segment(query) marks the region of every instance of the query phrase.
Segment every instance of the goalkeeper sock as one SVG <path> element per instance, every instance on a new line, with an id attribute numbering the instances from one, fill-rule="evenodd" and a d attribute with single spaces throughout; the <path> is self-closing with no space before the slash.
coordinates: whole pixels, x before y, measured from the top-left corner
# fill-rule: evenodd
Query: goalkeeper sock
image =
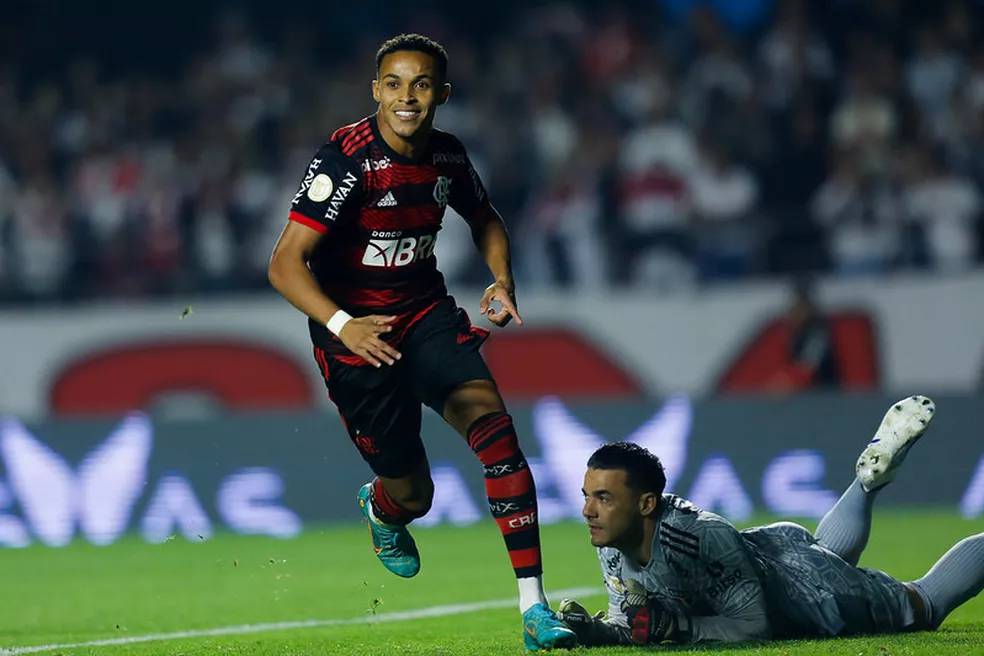
<path id="1" fill-rule="evenodd" d="M 484 415 L 473 422 L 467 432 L 467 442 L 484 466 L 485 484 L 490 510 L 503 535 L 514 571 L 518 579 L 537 578 L 542 574 L 541 556 L 534 481 L 526 460 L 520 449 L 511 417 L 506 412 L 495 412 Z"/>
<path id="2" fill-rule="evenodd" d="M 938 627 L 949 613 L 966 601 L 980 593 L 984 586 L 984 533 L 966 538 L 959 542 L 943 555 L 923 577 L 913 582 L 931 603 L 929 623 L 934 628 Z"/>
<path id="3" fill-rule="evenodd" d="M 878 490 L 866 493 L 859 480 L 855 479 L 833 507 L 821 520 L 814 535 L 820 544 L 838 555 L 850 564 L 856 566 L 869 538 L 871 528 L 873 503 Z"/>

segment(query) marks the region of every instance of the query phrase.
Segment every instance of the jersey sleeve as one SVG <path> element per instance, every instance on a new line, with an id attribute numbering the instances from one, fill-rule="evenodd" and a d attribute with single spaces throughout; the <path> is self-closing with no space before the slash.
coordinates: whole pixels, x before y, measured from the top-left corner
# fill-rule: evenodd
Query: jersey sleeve
<path id="1" fill-rule="evenodd" d="M 308 165 L 299 187 L 291 202 L 289 220 L 297 222 L 324 234 L 343 217 L 357 210 L 361 191 L 360 171 L 354 160 L 342 154 L 336 144 L 329 142 L 320 148 Z"/>
<path id="2" fill-rule="evenodd" d="M 608 597 L 608 607 L 605 619 L 610 623 L 627 627 L 628 625 L 623 609 L 626 591 L 621 579 L 621 556 L 615 549 L 598 549 L 597 552 Z"/>
<path id="3" fill-rule="evenodd" d="M 460 174 L 452 185 L 449 205 L 470 224 L 485 218 L 485 211 L 490 205 L 490 201 L 486 190 L 463 145 L 456 141 L 458 147 L 463 158 L 463 164 Z"/>
<path id="4" fill-rule="evenodd" d="M 699 520 L 699 554 L 704 600 L 711 611 L 710 615 L 679 618 L 679 626 L 683 636 L 693 642 L 706 641 L 721 641 L 732 642 L 768 638 L 771 634 L 764 591 L 751 555 L 747 552 L 739 532 L 723 519 L 713 515 L 713 519 Z"/>

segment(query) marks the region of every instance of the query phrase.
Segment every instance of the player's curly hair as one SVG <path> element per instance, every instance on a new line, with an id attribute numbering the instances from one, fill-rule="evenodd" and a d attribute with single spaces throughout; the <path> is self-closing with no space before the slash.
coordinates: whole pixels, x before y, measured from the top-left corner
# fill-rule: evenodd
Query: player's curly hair
<path id="1" fill-rule="evenodd" d="M 627 485 L 636 492 L 654 492 L 657 496 L 663 493 L 666 483 L 664 468 L 658 457 L 645 448 L 637 444 L 623 441 L 605 444 L 594 452 L 587 462 L 587 468 L 607 470 L 620 469 L 625 471 L 627 476 Z"/>
<path id="2" fill-rule="evenodd" d="M 377 76 L 383 58 L 388 54 L 399 51 L 413 51 L 422 52 L 433 57 L 437 66 L 437 72 L 442 80 L 447 80 L 448 58 L 447 52 L 443 45 L 428 37 L 414 33 L 404 33 L 391 38 L 383 42 L 377 51 L 375 59 Z"/>

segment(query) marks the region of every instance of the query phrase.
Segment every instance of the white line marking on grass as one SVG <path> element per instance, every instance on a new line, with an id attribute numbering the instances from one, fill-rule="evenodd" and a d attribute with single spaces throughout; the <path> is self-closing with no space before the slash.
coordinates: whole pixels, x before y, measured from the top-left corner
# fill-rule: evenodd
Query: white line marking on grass
<path id="1" fill-rule="evenodd" d="M 440 605 L 412 610 L 390 612 L 343 619 L 315 619 L 238 625 L 201 629 L 139 635 L 74 643 L 53 644 L 7 648 L 0 648 L 0 656 L 14 656 L 63 649 L 123 645 L 156 641 L 167 641 L 192 638 L 239 635 L 300 629 L 363 624 L 397 622 L 470 613 L 484 610 L 510 607 L 516 604 L 516 597 L 463 604 Z M 597 587 L 580 587 L 554 591 L 551 596 L 559 598 L 603 594 L 604 590 Z"/>

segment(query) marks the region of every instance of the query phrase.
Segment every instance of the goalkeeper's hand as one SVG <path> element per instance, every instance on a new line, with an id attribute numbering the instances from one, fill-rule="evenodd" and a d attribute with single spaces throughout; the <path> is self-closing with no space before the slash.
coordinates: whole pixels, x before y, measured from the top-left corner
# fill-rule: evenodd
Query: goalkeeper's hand
<path id="1" fill-rule="evenodd" d="M 577 636 L 580 644 L 589 645 L 594 643 L 596 623 L 601 622 L 605 614 L 602 610 L 592 616 L 588 610 L 575 600 L 565 598 L 560 603 L 556 611 L 558 618 L 566 624 Z"/>
<path id="2" fill-rule="evenodd" d="M 593 617 L 588 610 L 575 600 L 565 598 L 560 602 L 557 612 L 558 617 L 567 624 L 574 630 L 574 625 L 581 625 L 590 624 L 596 621 L 600 621 L 604 616 L 604 611 L 598 611 Z"/>
<path id="3" fill-rule="evenodd" d="M 644 587 L 638 582 L 630 579 L 626 581 L 627 592 L 623 609 L 628 621 L 632 643 L 640 645 L 656 644 L 673 639 L 676 632 L 676 617 L 661 606 L 657 600 L 649 597 Z"/>

